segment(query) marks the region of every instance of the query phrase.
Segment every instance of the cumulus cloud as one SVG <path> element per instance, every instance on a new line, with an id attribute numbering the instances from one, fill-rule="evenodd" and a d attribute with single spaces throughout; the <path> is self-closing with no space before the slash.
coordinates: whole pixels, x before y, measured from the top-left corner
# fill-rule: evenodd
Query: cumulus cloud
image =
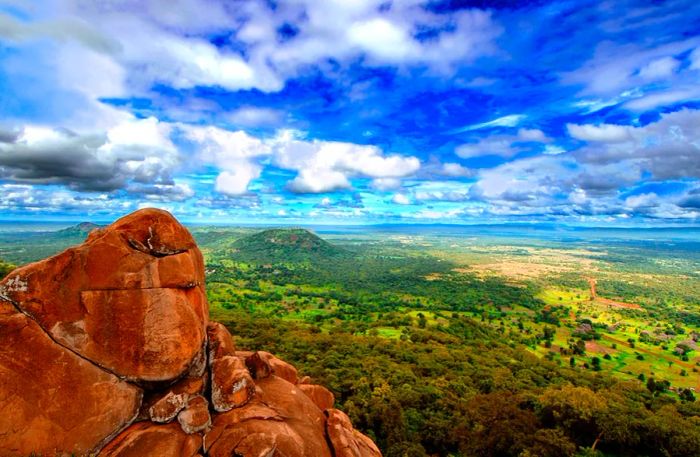
<path id="1" fill-rule="evenodd" d="M 567 124 L 567 130 L 572 137 L 585 141 L 598 142 L 622 142 L 630 139 L 633 128 L 625 126 L 610 124 L 591 125 L 589 124 L 580 125 L 574 124 Z"/>
<path id="2" fill-rule="evenodd" d="M 303 139 L 300 132 L 281 130 L 275 137 L 264 139 L 252 136 L 244 131 L 231 131 L 211 126 L 206 127 L 178 124 L 178 130 L 194 144 L 201 162 L 215 165 L 220 171 L 215 182 L 215 190 L 232 196 L 244 194 L 250 190 L 251 182 L 260 177 L 263 169 L 263 160 L 268 160 L 276 167 L 297 172 L 296 176 L 286 185 L 294 193 L 322 193 L 352 188 L 351 179 L 355 177 L 372 178 L 374 186 L 380 186 L 386 189 L 400 185 L 400 179 L 419 170 L 420 164 L 418 158 L 394 154 L 386 154 L 376 146 L 339 142 Z"/>
<path id="3" fill-rule="evenodd" d="M 273 163 L 280 168 L 298 171 L 297 175 L 289 184 L 291 190 L 300 193 L 321 193 L 351 187 L 349 178 L 357 176 L 378 179 L 398 179 L 415 173 L 420 168 L 420 162 L 416 157 L 404 156 L 397 154 L 386 154 L 376 146 L 339 142 L 314 140 L 310 141 L 299 139 L 295 133 L 287 131 L 280 133 L 272 143 L 274 152 Z M 388 184 L 385 180 L 382 184 Z"/>
<path id="4" fill-rule="evenodd" d="M 7 16 L 0 17 L 0 32 L 5 38 L 22 44 L 41 38 L 48 38 L 60 43 L 69 41 L 109 56 L 115 64 L 123 68 L 131 85 L 145 91 L 157 82 L 177 88 L 216 86 L 232 90 L 256 88 L 268 92 L 281 90 L 285 82 L 310 65 L 323 68 L 327 60 L 344 63 L 363 57 L 368 65 L 422 65 L 438 72 L 451 72 L 455 63 L 470 62 L 479 56 L 495 52 L 494 40 L 502 31 L 486 11 L 464 9 L 448 15 L 432 13 L 428 1 L 386 3 L 382 0 L 356 2 L 303 0 L 272 5 L 265 2 L 239 2 L 235 4 L 216 1 L 179 0 L 172 2 L 84 2 L 77 0 L 60 1 L 61 19 L 20 22 Z M 224 34 L 229 38 L 214 45 L 207 38 Z M 429 34 L 431 39 L 421 39 L 421 34 Z"/>
<path id="5" fill-rule="evenodd" d="M 409 205 L 413 202 L 404 194 L 398 193 L 392 197 L 392 202 L 396 204 L 403 205 Z"/>
<path id="6" fill-rule="evenodd" d="M 700 177 L 700 110 L 683 110 L 662 115 L 660 120 L 641 127 L 598 125 L 568 126 L 570 134 L 588 143 L 567 155 L 541 156 L 518 159 L 490 169 L 481 170 L 476 182 L 469 190 L 470 198 L 488 203 L 488 211 L 506 214 L 554 215 L 575 216 L 605 215 L 617 217 L 636 215 L 652 218 L 691 218 L 697 216 L 697 195 L 691 190 L 681 196 L 667 195 L 646 191 L 639 186 L 645 181 L 690 180 L 695 183 Z M 627 196 L 621 196 L 623 188 Z"/>
<path id="7" fill-rule="evenodd" d="M 8 142 L 0 143 L 0 177 L 7 181 L 19 183 L 61 184 L 74 189 L 89 191 L 110 191 L 126 188 L 129 182 L 172 185 L 172 176 L 181 159 L 178 151 L 169 138 L 170 127 L 153 118 L 139 120 L 135 119 L 119 124 L 102 134 L 79 134 L 72 131 L 35 126 L 25 126 L 15 138 Z"/>
<path id="8" fill-rule="evenodd" d="M 660 120 L 642 127 L 627 127 L 617 126 L 612 130 L 600 130 L 594 126 L 587 138 L 590 144 L 573 153 L 578 161 L 585 164 L 594 164 L 600 167 L 605 166 L 637 170 L 639 174 L 643 172 L 649 173 L 656 179 L 700 178 L 700 110 L 684 110 L 662 115 Z"/>
<path id="9" fill-rule="evenodd" d="M 371 181 L 371 187 L 377 190 L 382 191 L 394 190 L 402 186 L 401 180 L 397 178 L 376 178 Z"/>
<path id="10" fill-rule="evenodd" d="M 81 214 L 106 214 L 123 213 L 135 209 L 134 203 L 105 194 L 81 194 L 65 189 L 37 187 L 24 184 L 0 184 L 0 193 L 3 197 L 0 201 L 0 209 L 5 210 L 29 212 L 38 214 L 71 212 Z"/>
<path id="11" fill-rule="evenodd" d="M 184 136 L 195 144 L 201 162 L 216 165 L 220 172 L 215 181 L 215 190 L 226 195 L 237 196 L 247 193 L 251 182 L 260 176 L 263 167 L 257 162 L 258 158 L 271 154 L 272 150 L 270 146 L 260 139 L 252 136 L 243 131 L 231 131 L 212 126 L 205 127 L 179 124 L 178 129 L 183 132 Z"/>
<path id="12" fill-rule="evenodd" d="M 450 177 L 470 177 L 474 175 L 474 171 L 457 163 L 449 163 L 444 163 L 439 171 L 442 175 Z"/>

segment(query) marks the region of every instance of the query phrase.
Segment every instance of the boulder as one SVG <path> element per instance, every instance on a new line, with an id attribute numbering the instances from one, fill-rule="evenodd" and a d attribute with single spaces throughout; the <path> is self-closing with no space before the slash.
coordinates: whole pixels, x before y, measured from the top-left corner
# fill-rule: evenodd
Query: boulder
<path id="1" fill-rule="evenodd" d="M 293 384 L 298 383 L 298 374 L 296 368 L 290 364 L 276 357 L 268 352 L 263 351 L 247 352 L 242 351 L 237 354 L 245 357 L 246 364 L 255 379 L 261 379 L 273 374 L 284 379 Z"/>
<path id="2" fill-rule="evenodd" d="M 0 284 L 2 293 L 35 321 L 58 343 L 120 377 L 134 381 L 166 381 L 178 378 L 202 355 L 208 313 L 203 283 L 204 271 L 202 256 L 190 234 L 168 212 L 152 209 L 138 211 L 117 221 L 108 227 L 91 232 L 86 242 L 48 259 L 18 268 Z"/>
<path id="3" fill-rule="evenodd" d="M 198 435 L 189 435 L 184 432 L 177 423 L 162 425 L 155 424 L 148 422 L 138 422 L 125 430 L 115 438 L 100 452 L 99 457 L 193 457 L 198 455 L 202 445 L 202 438 Z"/>
<path id="4" fill-rule="evenodd" d="M 183 431 L 188 434 L 191 434 L 206 430 L 211 424 L 211 419 L 208 407 L 209 405 L 207 401 L 203 396 L 197 395 L 189 399 L 185 408 L 178 415 L 178 421 L 180 424 Z"/>
<path id="5" fill-rule="evenodd" d="M 208 328 L 208 335 L 209 361 L 212 379 L 211 384 L 211 398 L 213 408 L 219 412 L 225 412 L 245 404 L 255 395 L 255 386 L 252 377 L 243 360 L 236 355 L 232 336 L 224 326 L 218 323 L 211 323 Z"/>
<path id="6" fill-rule="evenodd" d="M 333 453 L 334 457 L 381 457 L 381 453 L 372 440 L 354 429 L 348 416 L 340 410 L 334 409 L 329 409 L 324 412 L 327 418 L 326 428 L 329 440 L 333 448 Z"/>
<path id="7" fill-rule="evenodd" d="M 298 384 L 297 387 L 305 394 L 323 411 L 327 409 L 333 408 L 335 402 L 335 398 L 332 392 L 324 387 L 319 385 L 307 384 Z"/>
<path id="8" fill-rule="evenodd" d="M 325 439 L 325 417 L 316 405 L 300 390 L 294 385 L 279 377 L 272 375 L 256 381 L 257 391 L 255 397 L 246 405 L 215 416 L 212 425 L 212 430 L 204 436 L 205 450 L 209 456 L 219 457 L 235 455 L 256 456 L 270 455 L 290 457 L 331 457 L 331 451 Z"/>

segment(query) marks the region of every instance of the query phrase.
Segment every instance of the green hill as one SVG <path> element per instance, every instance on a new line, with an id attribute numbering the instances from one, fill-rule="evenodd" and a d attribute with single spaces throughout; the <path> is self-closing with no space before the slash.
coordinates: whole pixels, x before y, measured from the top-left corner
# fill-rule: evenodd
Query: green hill
<path id="1" fill-rule="evenodd" d="M 346 257 L 350 255 L 350 253 L 329 243 L 308 230 L 302 229 L 270 229 L 240 238 L 233 243 L 234 255 L 236 260 L 258 263 L 292 263 L 315 262 Z"/>
<path id="2" fill-rule="evenodd" d="M 93 230 L 97 228 L 101 228 L 102 226 L 89 222 L 83 222 L 64 229 L 58 231 L 57 234 L 61 236 L 85 236 Z"/>

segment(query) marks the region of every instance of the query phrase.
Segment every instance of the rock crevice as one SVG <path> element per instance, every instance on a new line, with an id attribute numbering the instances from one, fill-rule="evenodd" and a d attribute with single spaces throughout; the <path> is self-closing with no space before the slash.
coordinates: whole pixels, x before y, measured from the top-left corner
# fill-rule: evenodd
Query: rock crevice
<path id="1" fill-rule="evenodd" d="M 107 227 L 93 230 L 84 243 L 48 259 L 19 268 L 0 283 L 0 405 L 0 454 L 9 456 L 44 455 L 96 455 L 107 457 L 148 456 L 208 456 L 373 457 L 382 455 L 371 440 L 353 429 L 346 415 L 333 407 L 334 397 L 329 390 L 299 378 L 295 367 L 264 351 L 237 351 L 233 338 L 224 326 L 209 320 L 204 284 L 204 260 L 190 233 L 166 211 L 145 208 L 123 218 Z"/>

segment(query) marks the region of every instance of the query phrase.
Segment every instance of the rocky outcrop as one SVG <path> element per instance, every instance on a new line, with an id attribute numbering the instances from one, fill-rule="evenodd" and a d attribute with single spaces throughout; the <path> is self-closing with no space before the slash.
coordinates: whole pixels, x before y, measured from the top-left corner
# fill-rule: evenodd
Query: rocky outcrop
<path id="1" fill-rule="evenodd" d="M 167 212 L 147 208 L 133 213 L 104 228 L 93 230 L 82 244 L 46 260 L 17 269 L 0 283 L 0 456 L 46 455 L 157 456 L 336 456 L 381 456 L 373 442 L 353 429 L 347 416 L 333 408 L 333 393 L 298 377 L 296 368 L 264 351 L 251 352 L 237 351 L 232 337 L 223 325 L 208 321 L 203 258 L 190 233 Z"/>

